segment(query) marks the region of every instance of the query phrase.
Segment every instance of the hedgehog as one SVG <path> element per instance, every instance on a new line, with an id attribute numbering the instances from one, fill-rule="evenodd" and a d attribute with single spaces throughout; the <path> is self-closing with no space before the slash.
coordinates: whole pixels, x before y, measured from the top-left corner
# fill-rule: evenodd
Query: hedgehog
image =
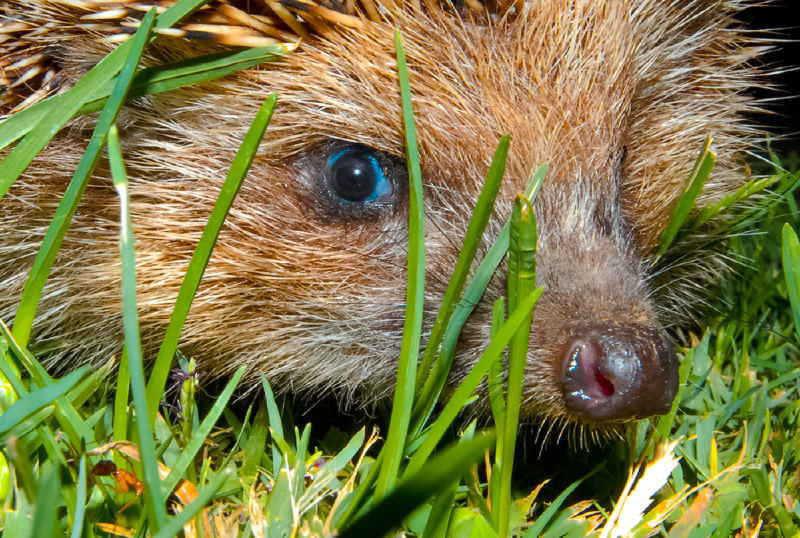
<path id="1" fill-rule="evenodd" d="M 549 171 L 533 206 L 538 223 L 537 284 L 546 288 L 535 308 L 523 391 L 523 417 L 527 422 L 600 428 L 667 412 L 678 390 L 678 363 L 670 330 L 695 321 L 708 286 L 725 270 L 726 260 L 717 251 L 697 247 L 685 261 L 664 268 L 656 248 L 704 140 L 711 134 L 718 162 L 697 201 L 700 206 L 716 203 L 740 187 L 747 178 L 741 156 L 760 136 L 747 117 L 760 106 L 747 90 L 759 81 L 756 61 L 764 49 L 735 19 L 747 3 L 737 0 L 536 0 L 447 2 L 439 0 L 275 0 L 258 6 L 212 1 L 184 24 L 182 33 L 215 38 L 215 45 L 164 35 L 146 50 L 145 64 L 177 60 L 219 47 L 294 41 L 298 47 L 283 58 L 215 81 L 131 101 L 118 120 L 129 176 L 136 243 L 140 318 L 146 351 L 164 331 L 184 273 L 233 155 L 259 105 L 271 92 L 279 92 L 279 103 L 256 159 L 221 232 L 181 337 L 181 347 L 208 375 L 224 376 L 244 364 L 253 380 L 263 373 L 280 391 L 309 398 L 332 395 L 343 407 L 366 406 L 388 399 L 394 388 L 404 315 L 408 229 L 408 181 L 393 32 L 399 30 L 407 54 L 423 179 L 427 254 L 424 333 L 429 332 L 497 142 L 506 133 L 512 140 L 503 184 L 480 251 L 485 253 L 534 169 L 546 162 Z M 47 284 L 34 328 L 34 339 L 56 370 L 105 360 L 121 350 L 120 262 L 118 256 L 118 200 L 101 162 L 73 220 Z M 150 4 L 50 0 L 13 0 L 2 5 L 3 113 L 8 114 L 71 85 L 135 27 Z M 33 162 L 0 203 L 0 317 L 10 321 L 43 234 L 90 135 L 93 117 L 77 117 Z M 498 270 L 463 331 L 448 384 L 452 386 L 467 374 L 490 338 L 491 304 L 504 293 L 507 276 Z"/>

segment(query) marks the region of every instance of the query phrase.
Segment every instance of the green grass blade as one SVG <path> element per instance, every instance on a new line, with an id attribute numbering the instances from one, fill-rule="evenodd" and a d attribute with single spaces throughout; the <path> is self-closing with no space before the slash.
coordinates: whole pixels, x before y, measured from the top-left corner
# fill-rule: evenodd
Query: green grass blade
<path id="1" fill-rule="evenodd" d="M 113 184 L 118 194 L 120 202 L 120 240 L 122 304 L 125 347 L 127 354 L 133 404 L 136 414 L 136 424 L 139 437 L 139 445 L 144 476 L 143 480 L 149 494 L 145 498 L 145 506 L 152 529 L 156 531 L 166 523 L 167 518 L 164 506 L 165 498 L 162 492 L 157 460 L 153 438 L 153 432 L 147 419 L 147 404 L 145 390 L 145 382 L 138 315 L 136 284 L 136 268 L 133 231 L 130 209 L 128 181 L 124 165 L 116 126 L 112 126 L 108 134 L 108 154 Z"/>
<path id="2" fill-rule="evenodd" d="M 9 348 L 28 372 L 36 385 L 42 387 L 52 382 L 53 380 L 37 360 L 25 347 L 20 345 L 14 337 L 12 332 L 4 322 L 0 319 L 0 332 L 9 344 Z"/>
<path id="3" fill-rule="evenodd" d="M 382 450 L 384 454 L 377 480 L 375 498 L 380 499 L 392 490 L 397 479 L 406 441 L 413 401 L 423 313 L 425 256 L 423 207 L 421 174 L 406 62 L 399 32 L 395 32 L 395 40 L 405 133 L 409 179 L 409 233 L 406 314 L 399 360 L 397 380 L 388 433 Z"/>
<path id="4" fill-rule="evenodd" d="M 318 498 L 322 492 L 336 476 L 352 459 L 363 445 L 365 437 L 365 429 L 363 428 L 358 431 L 341 451 L 335 456 L 326 462 L 314 475 L 314 479 L 304 493 L 298 504 L 307 504 Z"/>
<path id="5" fill-rule="evenodd" d="M 450 486 L 439 492 L 434 501 L 424 530 L 421 536 L 446 536 L 446 532 L 449 524 L 453 516 L 453 512 L 456 507 L 456 498 L 461 480 L 454 480 Z M 476 427 L 476 421 L 472 421 L 457 442 L 461 444 L 468 442 L 474 438 Z M 470 470 L 463 475 L 466 479 L 470 474 Z"/>
<path id="6" fill-rule="evenodd" d="M 424 530 L 421 536 L 445 536 L 448 525 L 453 511 L 456 505 L 455 499 L 458 491 L 459 481 L 455 478 L 450 485 L 441 490 L 435 498 Z"/>
<path id="7" fill-rule="evenodd" d="M 472 265 L 494 207 L 495 200 L 499 192 L 505 168 L 510 141 L 510 136 L 506 135 L 501 140 L 495 153 L 485 182 L 471 217 L 461 250 L 426 347 L 420 366 L 420 377 L 417 383 L 417 399 L 413 411 L 414 435 L 416 436 L 423 427 L 434 407 L 451 365 L 450 356 L 441 354 L 441 345 L 465 285 L 469 270 Z"/>
<path id="8" fill-rule="evenodd" d="M 255 475 L 258 467 L 261 463 L 265 448 L 267 446 L 268 428 L 268 413 L 266 405 L 263 402 L 258 409 L 252 422 L 251 422 L 249 434 L 245 444 L 244 457 L 244 464 L 241 471 L 241 475 L 247 477 Z"/>
<path id="9" fill-rule="evenodd" d="M 28 393 L 26 386 L 22 382 L 20 372 L 7 350 L 7 342 L 1 332 L 0 335 L 0 365 L 0 414 L 21 396 Z M 7 331 L 6 327 L 0 319 L 0 327 Z"/>
<path id="10" fill-rule="evenodd" d="M 142 69 L 135 76 L 128 95 L 128 100 L 147 95 L 154 95 L 186 86 L 223 77 L 233 73 L 284 57 L 291 48 L 285 45 L 275 45 L 264 47 L 258 47 L 241 50 L 229 51 L 187 59 L 168 64 Z M 84 105 L 76 114 L 84 114 L 99 110 L 104 106 L 109 94 L 109 90 L 105 90 Z M 114 81 L 109 81 L 108 87 Z"/>
<path id="11" fill-rule="evenodd" d="M 261 376 L 269 418 L 269 426 L 271 430 L 278 434 L 282 438 L 284 435 L 280 412 L 271 387 L 266 377 L 262 374 Z M 282 463 L 282 458 L 277 446 L 273 443 L 271 443 L 273 462 L 273 479 L 277 479 Z"/>
<path id="12" fill-rule="evenodd" d="M 146 95 L 153 95 L 205 81 L 216 79 L 284 56 L 292 47 L 281 44 L 265 47 L 256 47 L 244 50 L 226 51 L 139 70 L 136 74 L 127 97 L 127 101 Z M 54 107 L 60 107 L 64 94 L 58 94 L 47 98 L 36 104 L 19 112 L 0 123 L 0 149 L 4 148 L 32 130 L 49 115 Z M 115 83 L 114 79 L 108 78 L 100 88 L 93 88 L 86 101 L 75 113 L 73 117 L 79 115 L 101 110 L 105 105 Z"/>
<path id="13" fill-rule="evenodd" d="M 164 480 L 162 490 L 171 492 L 181 479 L 188 468 L 194 461 L 195 456 L 203 446 L 238 385 L 245 371 L 245 367 L 241 366 L 228 382 L 220 395 L 214 399 L 214 404 L 208 412 L 187 446 L 182 449 L 177 460 L 172 464 L 169 476 Z"/>
<path id="14" fill-rule="evenodd" d="M 536 520 L 532 526 L 528 528 L 524 538 L 536 538 L 541 536 L 546 527 L 556 515 L 561 506 L 567 498 L 580 484 L 603 468 L 604 464 L 603 463 L 582 477 L 577 480 L 564 490 L 544 511 Z"/>
<path id="15" fill-rule="evenodd" d="M 83 524 L 86 507 L 87 479 L 86 472 L 86 454 L 82 453 L 79 461 L 78 474 L 77 495 L 70 538 L 81 538 L 83 529 Z"/>
<path id="16" fill-rule="evenodd" d="M 60 396 L 55 400 L 54 413 L 59 425 L 75 446 L 80 446 L 81 438 L 88 442 L 93 439 L 92 433 L 70 402 L 72 399 L 81 397 L 80 391 L 70 395 L 70 400 Z M 28 350 L 20 346 L 7 326 L 0 319 L 0 333 L 5 339 L 10 349 L 30 374 L 36 387 L 43 388 L 51 385 L 54 381 L 45 371 L 39 362 Z M 97 383 L 97 377 L 103 374 L 97 369 L 90 376 L 96 379 L 86 379 L 83 385 Z"/>
<path id="17" fill-rule="evenodd" d="M 59 494 L 61 490 L 60 479 L 60 470 L 56 467 L 48 467 L 43 471 L 37 498 L 35 504 L 34 516 L 32 524 L 32 531 L 31 536 L 36 537 L 49 537 L 57 535 L 57 522 L 56 517 L 60 499 Z"/>
<path id="18" fill-rule="evenodd" d="M 295 473 L 291 484 L 292 488 L 292 497 L 297 500 L 302 496 L 305 484 L 305 472 L 307 452 L 311 429 L 310 424 L 305 425 L 302 435 L 298 436 L 298 431 L 295 427 L 295 435 L 297 439 L 296 446 L 297 447 L 295 455 L 296 459 L 295 464 Z"/>
<path id="19" fill-rule="evenodd" d="M 148 383 L 146 392 L 148 403 L 147 414 L 152 424 L 154 422 L 160 400 L 164 392 L 170 369 L 184 323 L 215 243 L 229 209 L 251 165 L 276 105 L 277 95 L 273 94 L 262 104 L 235 157 L 199 242 L 193 254 L 177 297 L 171 317 Z"/>
<path id="20" fill-rule="evenodd" d="M 203 510 L 204 506 L 206 506 L 222 487 L 230 478 L 231 472 L 226 467 L 215 475 L 209 484 L 200 490 L 196 498 L 192 501 L 180 512 L 172 518 L 155 534 L 154 538 L 171 538 L 180 534 L 183 530 L 183 526 Z"/>
<path id="21" fill-rule="evenodd" d="M 517 330 L 526 320 L 544 288 L 539 288 L 520 301 L 517 310 L 510 315 L 508 320 L 498 332 L 497 337 L 493 339 L 469 373 L 461 383 L 445 406 L 440 415 L 426 432 L 424 441 L 413 455 L 406 470 L 407 474 L 412 475 L 421 469 L 432 453 L 448 429 L 455 420 L 489 370 L 492 363 L 508 344 Z"/>
<path id="22" fill-rule="evenodd" d="M 432 496 L 450 485 L 467 471 L 494 443 L 494 434 L 484 432 L 477 435 L 471 440 L 451 446 L 407 478 L 402 480 L 390 494 L 352 524 L 341 531 L 340 538 L 355 538 L 383 536 L 397 526 L 404 517 L 409 514 Z"/>
<path id="23" fill-rule="evenodd" d="M 511 506 L 511 482 L 525 371 L 527 361 L 532 315 L 532 310 L 515 333 L 509 344 L 507 388 L 507 403 L 505 411 L 503 450 L 502 455 L 496 455 L 496 463 L 501 473 L 498 505 L 492 507 L 497 509 L 498 536 L 505 536 L 509 534 Z M 520 299 L 526 296 L 536 288 L 536 252 L 537 232 L 536 221 L 531 203 L 523 196 L 519 196 L 516 201 L 512 218 L 509 254 L 508 292 L 509 311 L 517 310 Z"/>
<path id="24" fill-rule="evenodd" d="M 128 439 L 128 429 L 129 411 L 128 407 L 130 392 L 130 376 L 129 363 L 127 349 L 123 347 L 118 370 L 116 390 L 115 393 L 113 417 L 113 440 L 124 440 Z"/>
<path id="25" fill-rule="evenodd" d="M 432 399 L 436 399 L 444 386 L 454 354 L 459 335 L 464 324 L 480 300 L 487 285 L 497 268 L 505 257 L 509 244 L 510 218 L 495 240 L 484 258 L 481 262 L 473 278 L 467 286 L 449 321 L 436 365 L 437 369 L 435 376 L 430 376 L 427 381 L 435 385 Z M 542 184 L 547 172 L 547 165 L 542 165 L 532 174 L 525 191 L 525 197 L 533 202 Z M 428 418 L 424 416 L 415 419 L 415 427 L 413 431 L 418 435 Z"/>
<path id="26" fill-rule="evenodd" d="M 5 147 L 22 136 L 29 133 L 0 164 L 0 200 L 4 197 L 10 187 L 35 157 L 55 135 L 75 114 L 85 102 L 94 98 L 101 90 L 122 68 L 133 46 L 134 38 L 123 43 L 102 60 L 69 90 L 48 100 L 42 102 L 0 123 L 0 147 Z M 170 27 L 175 24 L 182 18 L 209 1 L 207 0 L 180 0 L 155 19 L 155 25 L 159 27 Z"/>
<path id="27" fill-rule="evenodd" d="M 151 10 L 143 19 L 140 27 L 132 40 L 130 52 L 121 70 L 115 87 L 107 104 L 100 115 L 87 148 L 65 193 L 57 208 L 33 265 L 24 288 L 14 323 L 14 334 L 22 346 L 27 345 L 41 294 L 70 222 L 76 211 L 81 197 L 100 158 L 109 128 L 113 124 L 126 97 L 133 76 L 149 36 L 155 17 L 155 10 Z M 9 172 L 15 179 L 22 170 Z M 0 171 L 1 179 L 6 172 Z M 19 145 L 9 157 L 13 156 Z"/>
<path id="28" fill-rule="evenodd" d="M 53 403 L 59 397 L 63 395 L 78 384 L 91 370 L 85 366 L 72 372 L 66 376 L 45 387 L 35 390 L 23 395 L 4 412 L 0 416 L 0 442 L 5 442 L 6 434 L 13 428 L 31 415 Z"/>
<path id="29" fill-rule="evenodd" d="M 502 355 L 491 366 L 487 380 L 487 387 L 493 419 L 497 433 L 498 445 L 496 448 L 496 453 L 502 453 L 503 428 L 505 424 L 506 402 L 503 388 L 504 374 Z M 505 313 L 505 301 L 503 297 L 499 297 L 493 306 L 492 325 L 491 338 L 495 338 L 498 332 L 504 323 Z"/>
<path id="30" fill-rule="evenodd" d="M 715 163 L 716 156 L 710 149 L 712 138 L 708 137 L 696 161 L 687 181 L 688 187 L 680 197 L 666 227 L 660 236 L 657 254 L 663 254 L 673 242 L 692 209 Z"/>
<path id="31" fill-rule="evenodd" d="M 789 223 L 783 225 L 782 234 L 782 259 L 784 272 L 788 294 L 794 318 L 796 331 L 800 336 L 800 242 L 796 233 Z"/>

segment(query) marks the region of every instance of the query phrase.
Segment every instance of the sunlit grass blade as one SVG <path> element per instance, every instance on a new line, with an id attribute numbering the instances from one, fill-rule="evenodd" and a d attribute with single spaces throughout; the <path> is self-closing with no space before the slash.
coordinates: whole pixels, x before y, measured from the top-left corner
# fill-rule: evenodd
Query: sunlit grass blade
<path id="1" fill-rule="evenodd" d="M 87 481 L 86 458 L 86 454 L 82 452 L 79 460 L 78 469 L 78 477 L 76 503 L 73 512 L 72 530 L 69 538 L 81 538 L 83 535 L 83 525 L 86 508 L 87 492 Z"/>
<path id="2" fill-rule="evenodd" d="M 262 374 L 261 378 L 269 417 L 269 426 L 271 430 L 278 434 L 282 438 L 284 435 L 280 412 L 271 387 L 266 377 Z M 273 478 L 278 476 L 282 463 L 282 457 L 274 441 L 271 445 L 272 450 Z"/>
<path id="3" fill-rule="evenodd" d="M 130 52 L 121 70 L 115 87 L 97 122 L 87 148 L 55 212 L 38 252 L 24 288 L 14 323 L 14 335 L 23 347 L 27 345 L 41 294 L 71 220 L 77 210 L 80 199 L 101 156 L 103 147 L 109 129 L 114 122 L 125 99 L 133 76 L 149 36 L 155 17 L 155 10 L 151 10 L 143 19 L 141 26 L 132 40 Z M 22 170 L 11 172 L 16 177 Z M 0 172 L 0 178 L 4 177 L 4 172 Z"/>
<path id="4" fill-rule="evenodd" d="M 468 284 L 451 317 L 444 335 L 439 357 L 435 363 L 435 370 L 425 382 L 434 386 L 430 396 L 425 396 L 430 401 L 435 401 L 444 386 L 455 351 L 456 345 L 462 328 L 467 319 L 479 302 L 488 283 L 508 251 L 509 241 L 510 218 L 505 224 L 477 269 L 473 278 Z M 542 165 L 532 174 L 525 191 L 525 197 L 533 202 L 543 182 L 547 171 L 547 165 Z M 420 413 L 415 419 L 415 426 L 412 431 L 418 436 L 428 417 Z"/>
<path id="5" fill-rule="evenodd" d="M 35 157 L 84 104 L 95 97 L 102 87 L 121 70 L 135 44 L 135 36 L 119 46 L 94 67 L 69 90 L 45 102 L 40 103 L 0 124 L 0 147 L 4 147 L 25 134 L 26 126 L 36 125 L 0 164 L 0 200 L 4 197 L 10 187 Z M 175 24 L 182 18 L 205 4 L 209 0 L 180 0 L 155 19 L 158 27 L 170 27 Z M 137 33 L 145 26 L 143 20 Z"/>
<path id="6" fill-rule="evenodd" d="M 470 269 L 490 218 L 493 211 L 495 200 L 499 192 L 505 168 L 511 136 L 506 135 L 501 140 L 498 146 L 482 189 L 470 219 L 464 241 L 449 283 L 444 295 L 440 309 L 431 331 L 419 369 L 420 374 L 417 380 L 417 399 L 414 410 L 414 416 L 429 415 L 437 394 L 438 382 L 443 370 L 448 370 L 449 366 L 440 361 L 434 365 L 434 360 L 440 350 L 440 346 L 451 317 L 462 292 Z"/>
<path id="7" fill-rule="evenodd" d="M 688 217 L 704 185 L 708 178 L 716 160 L 716 155 L 710 149 L 712 140 L 709 135 L 704 145 L 687 180 L 687 188 L 679 198 L 674 210 L 666 227 L 660 236 L 657 250 L 657 254 L 663 254 L 671 245 L 675 239 L 681 227 Z"/>
<path id="8" fill-rule="evenodd" d="M 526 531 L 525 538 L 536 538 L 542 535 L 548 524 L 552 521 L 567 498 L 582 482 L 602 469 L 603 463 L 585 475 L 574 482 L 568 487 L 552 502 Z"/>
<path id="9" fill-rule="evenodd" d="M 388 432 L 382 452 L 381 466 L 377 479 L 375 495 L 377 499 L 383 498 L 392 490 L 398 477 L 412 411 L 418 356 L 420 343 L 423 313 L 425 266 L 425 244 L 421 173 L 407 68 L 399 32 L 395 32 L 395 41 L 405 133 L 409 181 L 409 227 L 406 313 L 398 367 L 397 381 Z"/>
<path id="10" fill-rule="evenodd" d="M 492 363 L 508 344 L 517 330 L 526 320 L 544 288 L 539 288 L 521 300 L 516 311 L 512 312 L 507 321 L 498 332 L 497 337 L 492 340 L 489 345 L 450 398 L 442 411 L 430 427 L 423 433 L 424 441 L 412 456 L 405 473 L 410 476 L 421 469 L 435 449 L 448 429 L 453 423 L 482 380 L 488 372 Z"/>
<path id="11" fill-rule="evenodd" d="M 782 258 L 784 274 L 789 298 L 794 318 L 796 331 L 800 336 L 800 242 L 794 229 L 787 223 L 783 225 L 782 234 Z"/>
<path id="12" fill-rule="evenodd" d="M 214 404 L 205 416 L 189 442 L 182 450 L 177 460 L 172 464 L 169 476 L 163 482 L 162 489 L 169 492 L 176 486 L 203 446 L 238 385 L 245 371 L 245 367 L 241 366 L 235 373 L 228 382 L 220 395 L 214 399 Z"/>
<path id="13" fill-rule="evenodd" d="M 130 211 L 129 186 L 116 126 L 114 124 L 108 132 L 108 154 L 113 184 L 120 200 L 120 253 L 122 269 L 121 279 L 123 320 L 125 349 L 127 355 L 133 406 L 135 410 L 141 460 L 144 474 L 144 482 L 148 490 L 148 496 L 144 499 L 151 527 L 156 531 L 166 523 L 165 498 L 162 492 L 152 430 L 147 419 L 147 405 L 145 391 L 145 378 L 140 337 L 136 285 L 136 268 L 133 229 Z"/>
<path id="14" fill-rule="evenodd" d="M 5 442 L 5 438 L 13 428 L 30 416 L 51 404 L 59 397 L 78 384 L 89 372 L 89 368 L 85 366 L 72 372 L 66 376 L 45 387 L 35 390 L 23 395 L 0 416 L 0 443 Z"/>
<path id="15" fill-rule="evenodd" d="M 154 422 L 161 396 L 164 392 L 170 369 L 184 323 L 222 225 L 256 154 L 259 145 L 271 118 L 277 101 L 277 95 L 273 94 L 266 99 L 257 113 L 234 159 L 205 228 L 191 259 L 176 299 L 174 308 L 147 385 L 147 415 L 151 423 Z"/>
<path id="16" fill-rule="evenodd" d="M 533 312 L 531 311 L 516 331 L 509 344 L 504 433 L 502 445 L 502 454 L 496 454 L 496 462 L 501 474 L 499 486 L 498 504 L 492 507 L 498 511 L 496 519 L 498 536 L 505 536 L 510 533 L 511 483 L 525 372 L 527 361 L 530 330 Z M 509 311 L 515 311 L 519 306 L 520 300 L 528 295 L 536 289 L 536 259 L 537 227 L 532 205 L 528 199 L 523 196 L 518 196 L 512 213 L 509 254 L 508 291 Z"/>
<path id="17" fill-rule="evenodd" d="M 231 472 L 226 467 L 216 473 L 210 482 L 198 492 L 197 497 L 166 523 L 154 536 L 154 538 L 170 538 L 178 535 L 186 524 L 198 515 L 231 477 Z"/>
<path id="18" fill-rule="evenodd" d="M 483 454 L 494 442 L 494 434 L 482 432 L 469 441 L 458 443 L 445 450 L 439 455 L 429 461 L 416 472 L 403 479 L 391 493 L 366 513 L 340 532 L 340 538 L 355 538 L 383 536 L 398 525 L 403 518 L 436 493 L 451 485 L 453 481 L 458 480 Z"/>

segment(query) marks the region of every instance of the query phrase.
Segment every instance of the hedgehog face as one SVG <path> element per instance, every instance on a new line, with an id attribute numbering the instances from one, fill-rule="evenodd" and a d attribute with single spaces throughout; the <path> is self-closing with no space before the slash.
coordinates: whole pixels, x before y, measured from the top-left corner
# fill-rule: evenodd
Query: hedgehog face
<path id="1" fill-rule="evenodd" d="M 506 174 L 488 236 L 494 238 L 534 168 L 547 162 L 550 172 L 534 205 L 538 224 L 537 283 L 547 289 L 535 308 L 525 386 L 525 415 L 558 424 L 600 425 L 667 411 L 677 390 L 677 362 L 663 328 L 692 308 L 678 284 L 654 293 L 647 273 L 651 252 L 679 194 L 700 142 L 713 130 L 721 163 L 700 201 L 703 205 L 725 196 L 741 182 L 731 155 L 743 145 L 738 112 L 748 107 L 738 90 L 749 83 L 737 34 L 726 30 L 730 14 L 703 1 L 526 2 L 524 11 L 512 17 L 478 16 L 430 6 L 422 13 L 406 5 L 386 10 L 384 20 L 336 29 L 322 39 L 311 40 L 280 63 L 244 72 L 210 87 L 189 88 L 159 96 L 127 111 L 122 136 L 132 185 L 143 328 L 158 335 L 233 154 L 259 104 L 271 91 L 279 91 L 279 103 L 260 152 L 222 231 L 183 334 L 183 342 L 205 370 L 222 375 L 248 363 L 252 379 L 265 372 L 281 388 L 299 394 L 337 393 L 346 405 L 388 398 L 393 389 L 404 314 L 407 231 L 407 180 L 392 28 L 400 28 L 408 58 L 423 172 L 426 224 L 426 328 L 431 326 L 498 139 L 508 132 L 513 138 Z M 53 287 L 70 300 L 71 312 L 108 323 L 119 317 L 119 302 L 107 292 L 117 286 L 116 201 L 111 188 L 96 186 L 63 247 L 64 258 L 79 260 L 56 267 Z M 465 376 L 489 340 L 490 304 L 505 291 L 505 275 L 497 274 L 464 331 L 452 375 L 453 384 Z M 30 173 L 27 188 L 34 189 L 71 155 L 67 151 Z M 115 346 L 113 329 L 103 349 Z M 45 215 L 54 201 L 38 205 Z"/>

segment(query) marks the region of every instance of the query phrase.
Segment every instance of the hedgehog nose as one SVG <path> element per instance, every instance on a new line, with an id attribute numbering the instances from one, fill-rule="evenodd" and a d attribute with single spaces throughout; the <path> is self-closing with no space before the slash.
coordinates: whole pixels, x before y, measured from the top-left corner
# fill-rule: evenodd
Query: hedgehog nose
<path id="1" fill-rule="evenodd" d="M 565 349 L 560 375 L 567 406 L 571 412 L 580 417 L 594 421 L 640 418 L 667 413 L 678 390 L 678 362 L 673 349 L 664 336 L 652 329 L 633 326 L 606 324 L 584 326 L 574 332 Z"/>

